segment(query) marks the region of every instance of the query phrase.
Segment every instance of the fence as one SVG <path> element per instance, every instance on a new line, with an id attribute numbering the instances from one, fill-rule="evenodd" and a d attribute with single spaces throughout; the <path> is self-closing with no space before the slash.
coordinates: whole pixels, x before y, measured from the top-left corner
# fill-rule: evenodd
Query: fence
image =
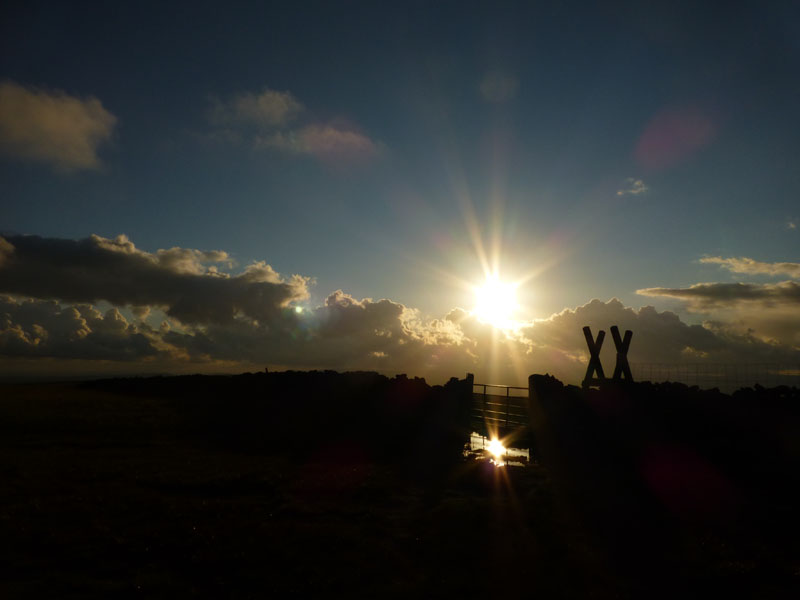
<path id="1" fill-rule="evenodd" d="M 631 367 L 634 379 L 638 381 L 662 382 L 667 381 L 678 382 L 705 389 L 716 388 L 728 392 L 744 387 L 750 387 L 756 384 L 766 387 L 773 387 L 781 385 L 796 386 L 800 385 L 800 365 L 789 365 L 773 363 L 632 363 Z"/>

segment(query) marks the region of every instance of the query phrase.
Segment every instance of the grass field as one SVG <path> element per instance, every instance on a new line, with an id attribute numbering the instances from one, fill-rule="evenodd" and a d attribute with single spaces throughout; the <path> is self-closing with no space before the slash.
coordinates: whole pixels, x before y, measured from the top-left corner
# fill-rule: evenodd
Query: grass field
<path id="1" fill-rule="evenodd" d="M 73 384 L 5 385 L 0 390 L 0 597 L 274 597 L 339 594 L 390 597 L 458 595 L 506 598 L 519 596 L 560 597 L 654 597 L 681 590 L 684 597 L 735 593 L 751 597 L 793 597 L 800 574 L 797 545 L 774 536 L 744 535 L 698 524 L 678 524 L 680 545 L 652 553 L 669 561 L 645 574 L 611 564 L 584 532 L 578 519 L 560 505 L 545 467 L 502 468 L 466 459 L 443 472 L 435 485 L 406 468 L 378 460 L 355 440 L 318 441 L 301 450 L 234 448 L 186 422 L 185 411 L 171 399 L 127 394 Z M 768 498 L 758 509 L 775 504 L 779 515 L 787 514 L 779 498 Z M 652 581 L 654 572 L 665 581 Z"/>

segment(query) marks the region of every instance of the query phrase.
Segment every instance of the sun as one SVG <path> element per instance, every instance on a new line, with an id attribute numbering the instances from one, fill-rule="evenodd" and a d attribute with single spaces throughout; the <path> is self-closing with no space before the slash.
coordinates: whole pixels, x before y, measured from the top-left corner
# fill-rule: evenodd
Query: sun
<path id="1" fill-rule="evenodd" d="M 495 458 L 499 458 L 503 456 L 507 451 L 503 444 L 497 438 L 493 438 L 489 445 L 488 450 Z"/>
<path id="2" fill-rule="evenodd" d="M 501 329 L 512 329 L 514 325 L 513 316 L 517 307 L 516 292 L 516 284 L 501 282 L 497 276 L 488 276 L 483 285 L 475 288 L 475 306 L 472 312 L 480 321 Z"/>

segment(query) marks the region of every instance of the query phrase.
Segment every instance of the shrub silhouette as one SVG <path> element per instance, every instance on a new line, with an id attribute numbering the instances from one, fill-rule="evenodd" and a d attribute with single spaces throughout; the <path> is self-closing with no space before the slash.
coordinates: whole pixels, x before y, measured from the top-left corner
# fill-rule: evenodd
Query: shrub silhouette
<path id="1" fill-rule="evenodd" d="M 611 567 L 628 579 L 670 581 L 666 574 L 683 560 L 681 531 L 700 531 L 739 547 L 761 548 L 766 538 L 779 547 L 789 548 L 799 532 L 793 508 L 800 499 L 800 445 L 796 442 L 800 424 L 800 390 L 784 387 L 768 390 L 760 387 L 743 389 L 730 396 L 715 390 L 703 390 L 678 383 L 609 382 L 591 390 L 565 385 L 549 375 L 532 375 L 529 380 L 531 425 L 543 464 L 548 468 L 563 505 L 580 522 L 600 554 L 609 558 Z M 666 586 L 660 592 L 669 597 L 677 591 Z"/>
<path id="2" fill-rule="evenodd" d="M 115 379 L 86 384 L 119 392 L 159 398 L 172 404 L 181 415 L 183 426 L 187 433 L 239 450 L 307 455 L 338 443 L 356 444 L 370 459 L 405 465 L 423 475 L 425 471 L 440 471 L 451 466 L 460 459 L 470 432 L 469 422 L 472 400 L 472 375 L 463 380 L 453 378 L 443 386 L 430 386 L 421 378 L 408 378 L 405 374 L 391 378 L 372 372 L 289 371 L 272 373 L 248 373 L 236 376 L 188 376 Z"/>

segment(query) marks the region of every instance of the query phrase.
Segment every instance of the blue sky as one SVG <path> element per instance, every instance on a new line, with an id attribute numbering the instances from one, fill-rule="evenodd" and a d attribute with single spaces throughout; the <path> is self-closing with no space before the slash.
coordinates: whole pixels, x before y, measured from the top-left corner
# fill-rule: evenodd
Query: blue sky
<path id="1" fill-rule="evenodd" d="M 443 319 L 455 306 L 469 310 L 474 299 L 464 285 L 484 279 L 477 246 L 496 247 L 501 278 L 526 281 L 520 286 L 518 318 L 527 322 L 615 296 L 633 310 L 645 305 L 676 312 L 685 324 L 724 322 L 755 331 L 765 343 L 781 344 L 792 361 L 800 339 L 790 316 L 794 295 L 779 301 L 781 328 L 772 323 L 758 334 L 762 306 L 737 296 L 722 306 L 683 291 L 698 283 L 749 283 L 770 287 L 796 278 L 793 270 L 698 262 L 702 257 L 747 258 L 768 265 L 797 261 L 800 248 L 800 116 L 800 19 L 793 3 L 731 3 L 723 9 L 691 3 L 621 4 L 612 10 L 606 3 L 292 3 L 254 7 L 247 3 L 139 3 L 129 5 L 5 2 L 0 21 L 0 97 L 0 231 L 9 239 L 23 234 L 70 241 L 123 234 L 143 253 L 172 248 L 225 251 L 236 263 L 226 269 L 233 275 L 255 261 L 266 261 L 278 274 L 310 277 L 303 306 L 312 311 L 338 288 L 357 300 L 385 298 L 418 312 L 421 320 Z M 70 290 L 37 296 L 24 287 L 2 286 L 0 293 L 63 302 Z M 169 309 L 153 305 L 151 325 Z M 96 304 L 109 298 L 96 294 L 79 300 Z M 127 320 L 133 302 L 118 302 Z M 67 105 L 85 112 L 78 121 Z M 792 332 L 779 340 L 773 330 Z"/>

